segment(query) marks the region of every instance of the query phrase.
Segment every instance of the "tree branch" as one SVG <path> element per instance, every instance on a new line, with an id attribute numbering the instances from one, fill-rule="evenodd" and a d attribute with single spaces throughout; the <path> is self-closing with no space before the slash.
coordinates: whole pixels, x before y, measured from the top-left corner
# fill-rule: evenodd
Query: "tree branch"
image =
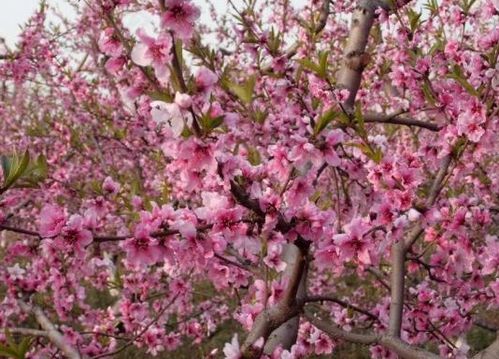
<path id="1" fill-rule="evenodd" d="M 19 306 L 26 312 L 33 313 L 37 322 L 44 329 L 46 333 L 46 337 L 69 359 L 81 359 L 82 357 L 78 351 L 70 345 L 68 343 L 65 339 L 63 335 L 59 332 L 53 324 L 39 307 L 34 305 L 29 305 L 22 300 L 18 300 Z"/>
<path id="2" fill-rule="evenodd" d="M 349 90 L 349 96 L 343 105 L 347 111 L 351 111 L 354 105 L 356 96 L 360 86 L 363 71 L 369 61 L 369 57 L 365 52 L 367 45 L 371 28 L 374 22 L 376 16 L 375 12 L 379 8 L 389 11 L 393 9 L 391 1 L 373 0 L 361 0 L 353 13 L 350 31 L 344 50 L 344 61 L 337 77 L 337 84 L 342 88 Z M 402 4 L 393 1 L 394 6 L 403 5 L 409 1 L 404 0 Z"/>
<path id="3" fill-rule="evenodd" d="M 493 343 L 489 346 L 474 356 L 473 355 L 473 359 L 495 359 L 499 358 L 499 333 L 498 331 L 498 335 Z"/>
<path id="4" fill-rule="evenodd" d="M 387 115 L 383 114 L 372 113 L 368 113 L 364 115 L 364 122 L 369 123 L 376 123 L 395 124 L 409 126 L 419 127 L 427 129 L 431 131 L 437 132 L 441 130 L 443 127 L 436 124 L 409 118 L 402 117 L 398 114 Z"/>
<path id="5" fill-rule="evenodd" d="M 333 302 L 347 309 L 350 309 L 365 315 L 374 320 L 379 320 L 378 316 L 364 309 L 340 299 L 335 297 L 331 295 L 317 295 L 315 296 L 309 296 L 304 299 L 305 303 L 318 302 L 328 301 Z"/>
<path id="6" fill-rule="evenodd" d="M 304 317 L 312 324 L 319 329 L 324 332 L 333 339 L 345 340 L 353 343 L 370 345 L 374 344 L 378 341 L 378 337 L 373 334 L 359 334 L 345 331 L 338 326 L 334 324 L 325 322 L 312 314 L 311 312 L 305 311 Z"/>
<path id="7" fill-rule="evenodd" d="M 6 331 L 13 333 L 31 336 L 37 336 L 48 337 L 48 333 L 47 331 L 34 329 L 28 328 L 23 328 L 16 327 L 12 328 L 6 328 Z"/>
<path id="8" fill-rule="evenodd" d="M 345 340 L 354 343 L 359 344 L 372 345 L 379 344 L 393 351 L 402 359 L 439 359 L 439 356 L 427 351 L 410 345 L 397 338 L 390 336 L 380 336 L 373 334 L 359 334 L 345 331 L 335 324 L 329 323 L 316 317 L 312 313 L 307 311 L 305 314 L 305 318 L 313 325 L 325 333 L 333 339 Z"/>
<path id="9" fill-rule="evenodd" d="M 296 315 L 274 330 L 270 335 L 265 345 L 264 350 L 265 354 L 271 355 L 278 346 L 280 346 L 284 349 L 290 349 L 293 344 L 295 344 L 298 334 L 300 316 Z M 283 274 L 283 277 L 291 277 L 295 265 L 298 257 L 301 256 L 301 252 L 297 246 L 292 244 L 287 244 L 282 253 L 283 261 L 287 263 L 287 266 Z M 298 305 L 302 305 L 303 300 L 306 296 L 308 264 L 306 263 L 301 276 L 296 294 L 296 300 Z"/>
<path id="10" fill-rule="evenodd" d="M 320 10 L 319 22 L 314 30 L 315 34 L 319 34 L 325 27 L 326 26 L 330 11 L 330 1 L 332 0 L 323 0 L 323 3 Z"/>
<path id="11" fill-rule="evenodd" d="M 308 247 L 304 248 L 294 244 L 288 244 L 290 253 L 288 266 L 290 275 L 285 292 L 281 301 L 269 308 L 264 309 L 256 318 L 252 328 L 241 348 L 244 358 L 259 358 L 264 348 L 255 348 L 254 345 L 257 340 L 264 338 L 264 344 L 273 332 L 291 319 L 297 316 L 303 306 L 303 300 L 297 299 L 297 293 L 306 272 L 306 258 Z M 272 343 L 265 348 L 268 352 L 274 345 L 282 344 L 278 342 L 277 338 L 273 338 Z M 289 331 L 282 329 L 283 333 Z"/>
<path id="12" fill-rule="evenodd" d="M 389 319 L 389 327 L 388 331 L 390 336 L 396 337 L 400 337 L 404 302 L 405 276 L 405 257 L 406 253 L 403 239 L 392 245 L 392 256 L 391 260 L 392 264 L 391 273 L 391 292 L 390 310 Z"/>

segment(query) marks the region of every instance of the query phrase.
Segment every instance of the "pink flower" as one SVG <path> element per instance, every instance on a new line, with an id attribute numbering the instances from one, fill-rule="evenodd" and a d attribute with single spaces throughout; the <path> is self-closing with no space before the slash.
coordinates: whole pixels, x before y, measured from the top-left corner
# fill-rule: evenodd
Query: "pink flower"
<path id="1" fill-rule="evenodd" d="M 208 92 L 211 88 L 218 80 L 218 79 L 217 75 L 207 68 L 203 66 L 203 67 L 199 68 L 195 76 L 195 80 L 197 89 L 201 92 Z"/>
<path id="2" fill-rule="evenodd" d="M 115 75 L 121 70 L 122 70 L 126 62 L 126 58 L 123 56 L 119 56 L 121 57 L 115 57 L 111 58 L 105 63 L 105 67 L 108 72 L 113 75 Z"/>
<path id="3" fill-rule="evenodd" d="M 156 263 L 159 259 L 160 250 L 154 238 L 150 236 L 150 230 L 148 226 L 143 224 L 138 224 L 135 230 L 134 237 L 126 240 L 123 248 L 127 251 L 127 259 L 130 263 L 138 265 L 150 265 Z"/>
<path id="4" fill-rule="evenodd" d="M 478 142 L 485 132 L 481 124 L 486 121 L 482 118 L 478 118 L 473 116 L 468 112 L 463 112 L 458 118 L 457 125 L 458 135 L 465 135 L 470 141 L 474 142 Z"/>
<path id="5" fill-rule="evenodd" d="M 47 205 L 42 208 L 40 215 L 40 219 L 39 230 L 41 237 L 53 237 L 58 235 L 61 231 L 66 221 L 66 216 L 63 209 L 57 206 Z"/>
<path id="6" fill-rule="evenodd" d="M 140 30 L 136 33 L 140 40 L 140 41 L 136 43 L 131 53 L 131 57 L 133 62 L 140 66 L 152 66 L 159 81 L 163 83 L 168 83 L 170 74 L 167 64 L 171 61 L 171 49 L 172 45 L 170 37 L 166 35 L 161 35 L 156 39 L 149 36 L 143 31 Z"/>
<path id="7" fill-rule="evenodd" d="M 102 188 L 104 192 L 111 194 L 116 194 L 119 192 L 120 188 L 120 184 L 116 182 L 110 177 L 108 175 L 103 182 Z"/>
<path id="8" fill-rule="evenodd" d="M 98 42 L 99 48 L 103 53 L 111 57 L 119 57 L 123 51 L 123 47 L 119 39 L 115 34 L 114 28 L 106 28 L 102 33 L 100 38 Z"/>
<path id="9" fill-rule="evenodd" d="M 320 269 L 331 269 L 335 268 L 335 263 L 337 263 L 338 259 L 337 249 L 336 245 L 329 245 L 315 252 L 314 261 L 315 265 Z"/>
<path id="10" fill-rule="evenodd" d="M 93 238 L 92 233 L 88 230 L 84 228 L 84 222 L 83 218 L 79 215 L 72 215 L 69 219 L 66 225 L 63 229 L 61 234 L 63 241 L 67 244 L 71 245 L 74 249 L 79 250 L 83 249 L 86 246 L 91 243 Z"/>
<path id="11" fill-rule="evenodd" d="M 304 177 L 296 179 L 292 185 L 289 189 L 286 194 L 286 201 L 290 207 L 299 207 L 304 205 L 308 201 L 308 197 L 313 193 L 313 188 L 310 181 Z"/>
<path id="12" fill-rule="evenodd" d="M 280 245 L 271 244 L 269 247 L 268 253 L 266 257 L 264 258 L 264 262 L 268 267 L 273 268 L 278 272 L 282 272 L 286 267 L 286 263 L 283 261 L 281 259 L 282 246 Z"/>
<path id="13" fill-rule="evenodd" d="M 369 230 L 369 226 L 361 218 L 354 218 L 349 224 L 345 226 L 345 233 L 333 236 L 334 240 L 339 247 L 339 252 L 341 260 L 351 260 L 356 254 L 361 264 L 371 264 L 368 241 L 364 238 L 364 234 Z"/>
<path id="14" fill-rule="evenodd" d="M 162 19 L 162 25 L 171 30 L 180 38 L 184 40 L 188 40 L 192 37 L 194 24 L 200 15 L 200 10 L 189 1 L 191 0 L 166 0 L 165 3 L 167 9 L 164 13 Z"/>
<path id="15" fill-rule="evenodd" d="M 329 132 L 326 136 L 326 143 L 323 148 L 321 148 L 325 161 L 330 165 L 336 167 L 341 164 L 341 160 L 336 151 L 334 147 L 343 141 L 343 133 L 339 130 L 334 130 Z"/>
<path id="16" fill-rule="evenodd" d="M 447 55 L 450 59 L 457 60 L 455 61 L 459 60 L 458 52 L 459 48 L 459 43 L 453 39 L 446 44 L 444 51 L 445 55 Z"/>

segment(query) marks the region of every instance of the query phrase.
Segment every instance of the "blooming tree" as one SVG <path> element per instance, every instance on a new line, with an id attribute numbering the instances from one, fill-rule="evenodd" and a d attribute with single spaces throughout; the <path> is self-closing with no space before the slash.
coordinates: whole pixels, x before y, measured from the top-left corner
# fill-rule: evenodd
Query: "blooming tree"
<path id="1" fill-rule="evenodd" d="M 499 358 L 499 338 L 484 348 L 469 347 L 465 334 L 476 327 L 495 332 L 499 301 L 497 216 L 499 205 L 498 116 L 498 62 L 499 48 L 498 3 L 491 0 L 402 0 L 308 1 L 296 6 L 288 0 L 246 0 L 230 5 L 228 15 L 211 8 L 212 23 L 202 25 L 198 5 L 188 0 L 71 0 L 76 17 L 64 17 L 44 2 L 24 28 L 16 48 L 3 48 L 0 65 L 2 183 L 0 189 L 1 264 L 0 354 L 16 358 L 111 358 L 134 346 L 152 355 L 177 349 L 185 340 L 200 343 L 233 318 L 242 328 L 226 345 L 202 356 L 233 358 L 297 358 L 334 353 L 342 342 L 368 348 L 372 358 Z M 131 31 L 125 24 L 129 15 L 153 19 L 154 25 Z M 48 16 L 60 19 L 51 25 Z"/>

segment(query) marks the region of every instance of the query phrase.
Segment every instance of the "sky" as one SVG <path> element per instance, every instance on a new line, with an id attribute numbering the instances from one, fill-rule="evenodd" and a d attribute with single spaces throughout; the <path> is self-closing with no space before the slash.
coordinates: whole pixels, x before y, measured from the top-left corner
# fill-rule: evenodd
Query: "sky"
<path id="1" fill-rule="evenodd" d="M 5 39 L 9 47 L 12 47 L 15 43 L 20 30 L 19 26 L 25 22 L 38 7 L 39 0 L 0 0 L 0 37 Z M 129 24 L 133 29 L 148 23 L 147 22 L 151 20 L 143 16 L 136 16 L 136 17 L 129 19 Z M 192 0 L 202 8 L 202 20 L 210 21 L 210 19 L 207 13 L 206 1 L 202 0 Z M 212 0 L 219 11 L 224 11 L 227 7 L 227 0 Z M 49 3 L 58 6 L 62 9 L 68 9 L 67 4 L 65 7 L 65 0 L 49 0 Z M 304 2 L 304 0 L 291 0 L 296 5 Z M 235 2 L 237 5 L 237 0 Z"/>

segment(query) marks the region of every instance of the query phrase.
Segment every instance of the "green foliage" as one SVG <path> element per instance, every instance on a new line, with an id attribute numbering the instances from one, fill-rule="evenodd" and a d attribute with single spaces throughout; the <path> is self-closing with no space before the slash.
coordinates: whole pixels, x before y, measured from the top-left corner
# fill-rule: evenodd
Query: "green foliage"
<path id="1" fill-rule="evenodd" d="M 200 124 L 203 130 L 206 134 L 208 134 L 215 129 L 222 125 L 224 121 L 224 116 L 211 117 L 210 113 L 209 109 L 206 113 L 202 114 L 202 115 L 199 119 Z"/>
<path id="2" fill-rule="evenodd" d="M 409 19 L 409 24 L 411 32 L 415 32 L 421 25 L 424 21 L 421 20 L 422 13 L 416 11 L 410 8 L 407 10 L 407 14 Z"/>
<path id="3" fill-rule="evenodd" d="M 428 1 L 425 5 L 424 3 L 424 8 L 425 8 L 430 11 L 431 15 L 435 15 L 438 12 L 439 8 L 438 0 L 428 0 Z"/>
<path id="4" fill-rule="evenodd" d="M 25 151 L 23 155 L 16 153 L 9 155 L 4 155 L 0 156 L 0 159 L 4 178 L 2 186 L 0 188 L 0 194 L 14 186 L 20 188 L 30 188 L 35 187 L 46 178 L 48 170 L 48 165 L 45 156 L 42 154 L 38 156 L 35 160 L 31 159 L 28 151 Z"/>
<path id="5" fill-rule="evenodd" d="M 327 79 L 328 65 L 328 61 L 329 51 L 321 51 L 318 55 L 318 64 L 309 59 L 302 59 L 298 62 L 305 68 L 313 72 L 319 77 L 323 79 Z"/>
<path id="6" fill-rule="evenodd" d="M 26 355 L 30 348 L 33 340 L 29 337 L 23 337 L 20 342 L 16 342 L 9 331 L 5 329 L 6 344 L 0 344 L 0 355 L 9 358 L 18 359 L 22 359 L 26 358 Z"/>
<path id="7" fill-rule="evenodd" d="M 254 90 L 256 82 L 256 77 L 253 75 L 240 84 L 228 81 L 226 81 L 226 85 L 230 91 L 236 95 L 244 104 L 249 104 L 252 102 L 254 94 Z"/>
<path id="8" fill-rule="evenodd" d="M 319 118 L 314 127 L 314 134 L 317 135 L 328 126 L 329 122 L 330 123 L 340 115 L 340 112 L 335 110 L 331 108 L 323 113 L 321 117 Z"/>
<path id="9" fill-rule="evenodd" d="M 456 63 L 453 67 L 452 72 L 447 76 L 457 81 L 469 94 L 475 96 L 479 96 L 479 95 L 475 88 L 467 81 L 466 77 L 463 73 L 463 72 L 462 68 L 458 65 Z"/>
<path id="10" fill-rule="evenodd" d="M 254 166 L 256 166 L 260 164 L 261 162 L 261 156 L 258 150 L 254 147 L 247 145 L 244 146 L 247 148 L 248 154 L 248 161 Z"/>

